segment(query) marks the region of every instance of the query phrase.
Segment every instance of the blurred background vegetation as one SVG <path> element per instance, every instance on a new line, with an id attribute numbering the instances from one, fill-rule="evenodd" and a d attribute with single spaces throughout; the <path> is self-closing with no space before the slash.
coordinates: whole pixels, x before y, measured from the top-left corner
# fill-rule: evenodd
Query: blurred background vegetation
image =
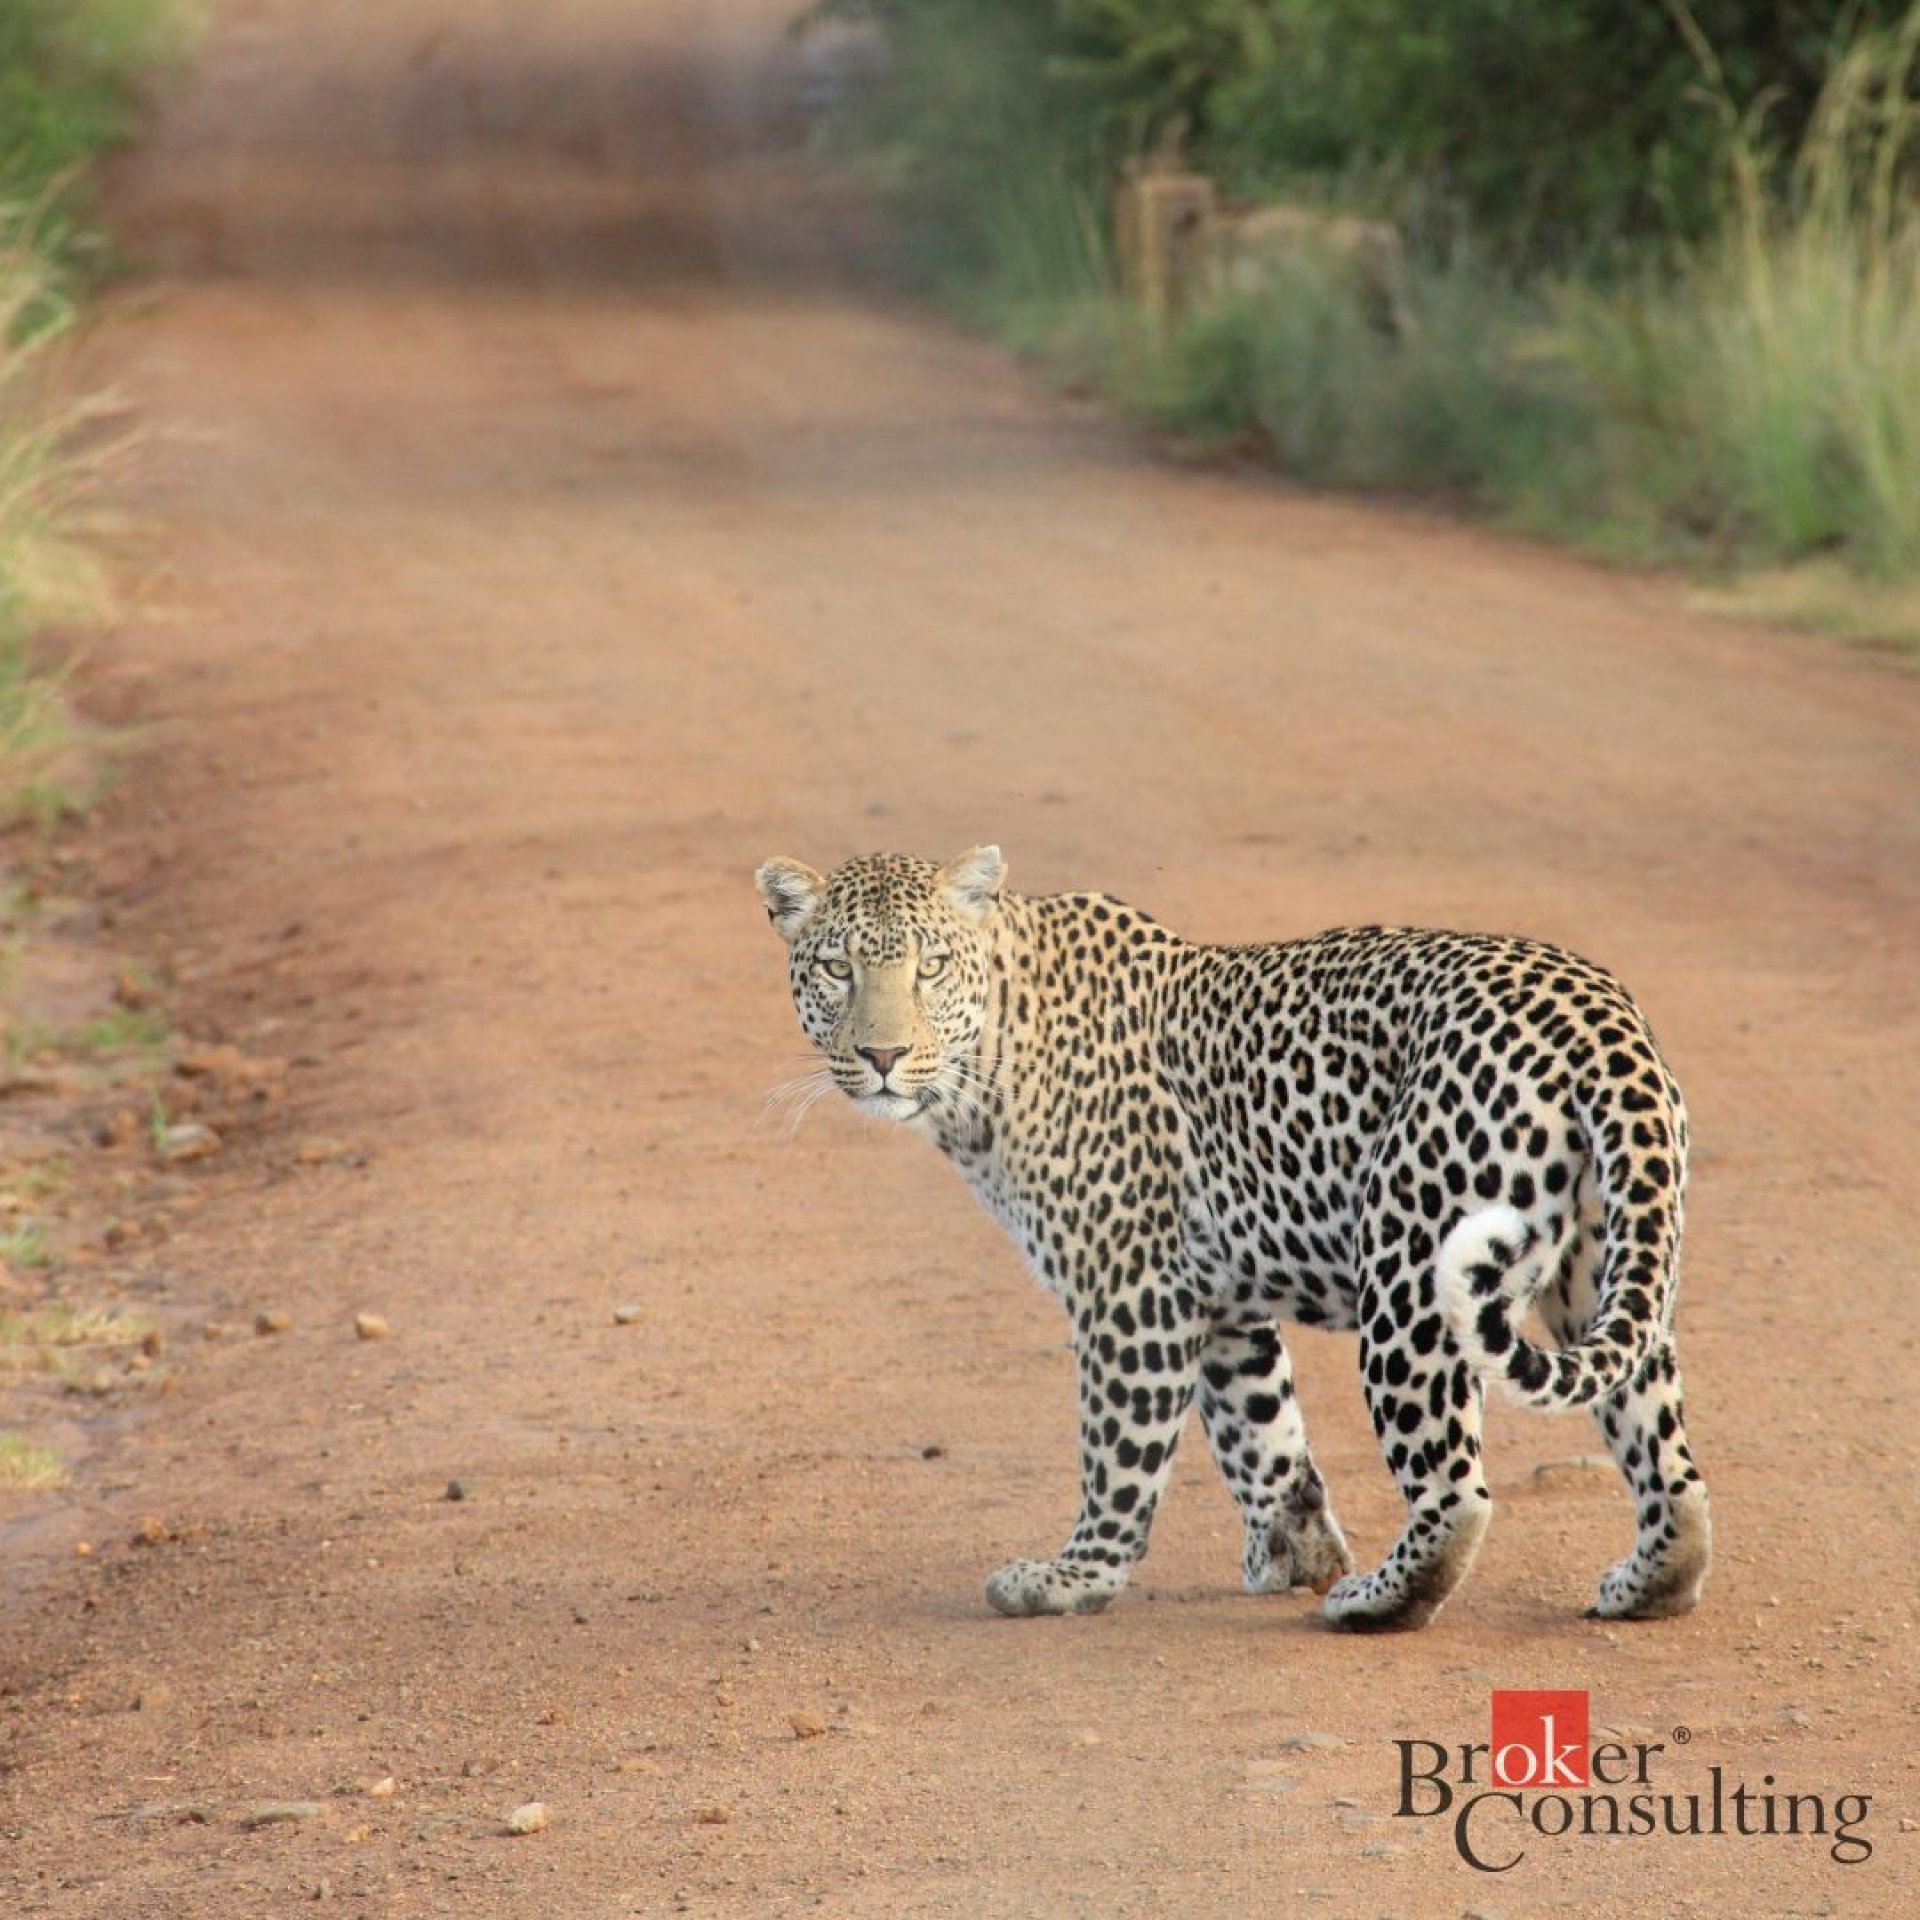
<path id="1" fill-rule="evenodd" d="M 129 136 L 137 121 L 142 76 L 184 48 L 194 22 L 188 0 L 0 0 L 0 824 L 59 810 L 64 792 L 57 772 L 67 733 L 53 678 L 33 671 L 32 642 L 47 625 L 99 611 L 103 578 L 70 537 L 72 510 L 85 474 L 74 443 L 90 409 L 61 379 L 60 348 L 86 292 L 107 272 L 112 256 L 95 224 L 91 160 Z"/>
<path id="2" fill-rule="evenodd" d="M 1920 633 L 1912 589 L 1920 572 L 1920 6 L 1905 0 L 1363 0 L 823 0 L 812 20 L 865 23 L 884 49 L 826 124 L 895 202 L 914 271 L 965 313 L 1143 418 L 1206 444 L 1255 444 L 1310 481 L 1442 495 L 1618 558 L 1689 560 L 1719 569 L 1786 567 L 1764 612 L 1814 611 L 1868 630 Z M 1120 167 L 1143 154 L 1208 173 L 1232 196 L 1391 220 L 1404 238 L 1410 326 L 1392 335 L 1356 322 L 1350 288 L 1309 256 L 1254 286 L 1223 287 L 1154 325 L 1116 299 L 1108 206 Z"/>

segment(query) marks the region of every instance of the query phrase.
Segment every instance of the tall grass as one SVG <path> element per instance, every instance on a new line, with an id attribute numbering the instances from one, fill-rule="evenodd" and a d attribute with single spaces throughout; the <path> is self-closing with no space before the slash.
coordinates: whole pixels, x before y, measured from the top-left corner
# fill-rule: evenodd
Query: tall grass
<path id="1" fill-rule="evenodd" d="M 59 343 L 76 319 L 76 302 L 107 251 L 87 220 L 85 161 L 132 131 L 140 73 L 182 47 L 198 11 L 197 0 L 0 0 L 0 825 L 59 810 L 63 793 L 52 772 L 67 738 L 56 682 L 31 668 L 32 639 L 51 622 L 89 617 L 103 604 L 103 575 L 72 538 L 71 520 L 87 464 L 74 453 L 74 439 L 90 408 L 67 392 L 57 374 Z"/>
<path id="2" fill-rule="evenodd" d="M 99 454 L 80 454 L 75 443 L 95 405 L 73 394 L 62 373 L 62 345 L 74 315 L 55 264 L 32 245 L 23 226 L 12 241 L 0 241 L 0 829 L 26 819 L 48 825 L 73 804 L 75 788 L 66 770 L 73 744 L 59 675 L 36 665 L 34 642 L 50 626 L 94 620 L 104 612 L 109 598 L 103 567 L 76 536 L 76 512 Z"/>
<path id="3" fill-rule="evenodd" d="M 58 456 L 59 413 L 41 378 L 50 356 L 60 303 L 52 290 L 54 272 L 45 257 L 19 238 L 0 242 L 0 827 L 40 808 L 53 761 L 66 743 L 63 709 L 52 681 L 31 671 L 30 642 L 36 629 L 84 599 L 85 565 L 58 530 L 64 487 Z"/>
<path id="4" fill-rule="evenodd" d="M 1004 181 L 981 208 L 981 232 L 992 267 L 985 296 L 998 307 L 1015 310 L 1048 302 L 1073 303 L 1100 294 L 1111 285 L 1113 272 L 1107 216 L 1088 169 L 1053 154 L 1042 153 L 1016 182 Z"/>
<path id="5" fill-rule="evenodd" d="M 1672 5 L 1705 82 L 1691 111 L 1720 121 L 1721 214 L 1705 239 L 1587 250 L 1605 266 L 1577 276 L 1522 272 L 1452 230 L 1409 250 L 1407 299 L 1418 325 L 1392 338 L 1369 325 L 1337 260 L 1311 253 L 1272 265 L 1264 282 L 1203 299 L 1168 326 L 1147 326 L 1111 292 L 1095 146 L 1083 123 L 1052 141 L 991 82 L 992 48 L 936 46 L 919 8 L 906 8 L 884 110 L 897 153 L 930 128 L 918 178 L 942 189 L 908 198 L 915 233 L 941 235 L 953 250 L 945 287 L 961 310 L 1137 416 L 1206 446 L 1258 444 L 1286 469 L 1316 483 L 1447 495 L 1517 525 L 1625 559 L 1687 560 L 1717 569 L 1818 563 L 1828 603 L 1835 575 L 1901 587 L 1880 605 L 1907 606 L 1920 561 L 1920 2 L 1891 29 L 1861 34 L 1834 60 L 1795 155 L 1770 149 L 1763 112 L 1743 111 L 1681 0 Z M 1019 135 L 971 145 L 940 133 L 957 71 L 971 111 L 990 100 Z"/>
<path id="6" fill-rule="evenodd" d="M 1208 302 L 1163 331 L 1138 325 L 1115 333 L 1116 347 L 1095 383 L 1148 422 L 1201 444 L 1258 443 L 1283 469 L 1315 483 L 1374 490 L 1439 492 L 1472 504 L 1496 506 L 1550 459 L 1585 468 L 1578 456 L 1586 424 L 1562 377 L 1543 366 L 1537 343 L 1550 317 L 1544 298 L 1504 280 L 1471 255 L 1410 271 L 1406 290 L 1419 325 L 1403 338 L 1384 336 L 1359 315 L 1352 281 L 1335 259 L 1307 252 L 1275 269 L 1259 287 Z"/>
<path id="7" fill-rule="evenodd" d="M 1109 282 L 1104 181 L 1109 158 L 1090 109 L 1051 58 L 1047 7 L 1028 0 L 936 0 L 899 6 L 888 0 L 817 0 L 808 18 L 815 25 L 846 21 L 870 33 L 885 25 L 884 77 L 853 88 L 827 126 L 830 140 L 857 158 L 869 179 L 896 208 L 903 265 L 920 284 L 980 322 L 995 324 L 1048 304 L 1072 305 Z"/>
<path id="8" fill-rule="evenodd" d="M 1214 302 L 1108 368 L 1108 390 L 1153 421 L 1205 439 L 1257 433 L 1282 465 L 1312 481 L 1455 493 L 1520 524 L 1625 557 L 1688 557 L 1753 565 L 1832 557 L 1873 580 L 1920 579 L 1920 162 L 1920 5 L 1896 31 L 1861 37 L 1834 66 L 1796 160 L 1784 171 L 1723 94 L 1728 134 L 1725 216 L 1708 242 L 1646 259 L 1609 279 L 1517 284 L 1465 251 L 1410 273 L 1418 331 L 1392 341 L 1358 323 L 1350 285 L 1311 256 L 1282 270 L 1258 295 Z M 1784 200 L 1764 184 L 1786 172 Z"/>
<path id="9" fill-rule="evenodd" d="M 1895 31 L 1861 38 L 1834 67 L 1798 156 L 1784 206 L 1764 192 L 1765 160 L 1753 128 L 1741 125 L 1731 139 L 1729 207 L 1716 239 L 1634 288 L 1571 291 L 1563 298 L 1557 344 L 1601 421 L 1611 490 L 1633 492 L 1664 522 L 1710 534 L 1742 557 L 1796 560 L 1829 553 L 1878 578 L 1920 576 L 1920 203 L 1914 192 L 1920 157 L 1920 6 Z"/>
<path id="10" fill-rule="evenodd" d="M 0 0 L 0 206 L 16 217 L 30 208 L 40 249 L 67 267 L 98 256 L 98 239 L 89 224 L 87 162 L 129 136 L 138 118 L 140 77 L 181 52 L 197 26 L 204 0 Z M 8 232 L 8 214 L 0 211 L 0 233 Z"/>

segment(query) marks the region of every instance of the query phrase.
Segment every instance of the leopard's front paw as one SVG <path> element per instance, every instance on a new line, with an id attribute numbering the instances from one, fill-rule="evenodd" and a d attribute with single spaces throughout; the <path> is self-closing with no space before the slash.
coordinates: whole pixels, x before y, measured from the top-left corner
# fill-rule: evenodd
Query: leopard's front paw
<path id="1" fill-rule="evenodd" d="M 1423 1594 L 1410 1593 L 1406 1581 L 1393 1576 L 1387 1568 L 1364 1574 L 1349 1574 L 1335 1583 L 1326 1596 L 1323 1609 L 1325 1618 L 1334 1625 L 1355 1632 L 1386 1632 L 1414 1630 L 1428 1623 L 1439 1604 Z"/>
<path id="2" fill-rule="evenodd" d="M 1052 1614 L 1089 1613 L 1103 1610 L 1125 1583 L 1125 1574 L 1117 1569 L 1077 1562 L 1017 1560 L 997 1570 L 986 1582 L 986 1596 L 991 1606 L 1002 1615 L 1021 1617 Z"/>
<path id="3" fill-rule="evenodd" d="M 1325 1598 L 1323 1612 L 1330 1623 L 1353 1632 L 1411 1631 L 1428 1623 L 1463 1580 L 1479 1550 L 1492 1514 L 1489 1506 L 1480 1503 L 1449 1513 L 1445 1527 L 1416 1518 L 1379 1567 L 1366 1574 L 1351 1574 L 1335 1583 Z"/>

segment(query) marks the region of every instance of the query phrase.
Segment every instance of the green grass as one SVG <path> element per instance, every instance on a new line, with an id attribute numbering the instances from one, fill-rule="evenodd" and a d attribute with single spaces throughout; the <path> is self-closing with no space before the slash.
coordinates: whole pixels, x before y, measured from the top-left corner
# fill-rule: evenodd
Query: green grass
<path id="1" fill-rule="evenodd" d="M 80 1304 L 56 1300 L 32 1308 L 0 1310 L 0 1388 L 31 1383 L 69 1385 L 98 1373 L 115 1355 L 133 1348 L 150 1348 L 158 1337 L 156 1320 L 148 1313 L 98 1304 Z"/>
<path id="2" fill-rule="evenodd" d="M 0 7 L 0 210 L 0 235 L 32 225 L 38 251 L 64 271 L 85 271 L 101 262 L 105 249 L 92 223 L 87 162 L 130 137 L 138 122 L 142 76 L 181 54 L 198 24 L 199 0 L 6 0 Z"/>
<path id="3" fill-rule="evenodd" d="M 31 644 L 40 628 L 63 617 L 100 609 L 99 579 L 60 530 L 69 487 L 57 455 L 63 410 L 43 378 L 56 328 L 45 318 L 53 270 L 27 246 L 0 242 L 0 829 L 26 820 L 43 825 L 58 817 L 72 735 L 56 677 L 36 670 Z"/>
<path id="4" fill-rule="evenodd" d="M 1871 582 L 1920 578 L 1920 206 L 1913 194 L 1913 169 L 1920 160 L 1920 6 L 1894 34 L 1860 40 L 1833 71 L 1798 160 L 1787 205 L 1773 205 L 1760 186 L 1765 169 L 1752 132 L 1739 129 L 1732 148 L 1733 191 L 1719 237 L 1637 288 L 1568 295 L 1556 341 L 1602 428 L 1610 491 L 1631 492 L 1660 523 L 1700 530 L 1740 561 L 1796 563 L 1831 555 Z"/>
<path id="5" fill-rule="evenodd" d="M 1790 567 L 1751 569 L 1731 581 L 1700 589 L 1694 598 L 1705 612 L 1829 634 L 1920 672 L 1920 578 L 1883 583 L 1864 579 L 1829 557 Z"/>
<path id="6" fill-rule="evenodd" d="M 166 1046 L 172 1035 L 165 1017 L 153 1010 L 116 1007 L 75 1027 L 56 1031 L 52 1044 L 62 1052 L 110 1058 L 132 1052 L 154 1053 Z"/>
<path id="7" fill-rule="evenodd" d="M 67 1469 L 60 1455 L 16 1432 L 0 1431 L 0 1489 L 39 1491 L 55 1489 L 67 1483 Z"/>
<path id="8" fill-rule="evenodd" d="M 106 1348 L 137 1345 L 153 1331 L 156 1322 L 145 1312 L 55 1302 L 28 1309 L 0 1311 L 0 1360 L 38 1349 Z"/>
<path id="9" fill-rule="evenodd" d="M 1407 293 L 1419 325 L 1407 339 L 1390 339 L 1364 324 L 1335 265 L 1303 257 L 1251 292 L 1209 301 L 1162 332 L 1110 321 L 1089 382 L 1142 419 L 1208 446 L 1258 440 L 1285 469 L 1318 484 L 1450 494 L 1508 521 L 1619 558 L 1696 561 L 1715 567 L 1774 567 L 1827 559 L 1867 589 L 1920 580 L 1920 206 L 1898 186 L 1920 143 L 1902 87 L 1920 75 L 1920 7 L 1900 37 L 1862 44 L 1834 74 L 1785 207 L 1768 203 L 1752 151 L 1734 148 L 1727 218 L 1714 242 L 1612 280 L 1517 284 L 1462 249 L 1444 267 L 1412 262 Z M 1048 350 L 1086 377 L 1088 330 L 1083 312 L 1063 312 Z M 1880 628 L 1901 598 L 1878 594 Z"/>
<path id="10" fill-rule="evenodd" d="M 76 319 L 78 300 L 107 261 L 108 249 L 91 221 L 88 161 L 128 137 L 138 121 L 141 75 L 183 50 L 197 21 L 200 0 L 0 0 L 0 829 L 23 822 L 46 826 L 80 803 L 70 766 L 71 731 L 57 681 L 36 670 L 31 643 L 50 625 L 99 617 L 106 603 L 103 572 L 71 537 L 74 508 L 88 474 L 72 448 L 89 410 L 60 385 L 58 347 Z"/>
<path id="11" fill-rule="evenodd" d="M 180 43 L 189 10 L 184 0 L 0 0 L 0 831 L 24 822 L 44 827 L 76 803 L 71 734 L 58 677 L 35 662 L 33 642 L 55 623 L 95 619 L 107 604 L 103 572 L 74 538 L 75 509 L 90 475 L 74 444 L 89 411 L 62 382 L 61 352 L 82 296 L 110 258 L 91 221 L 87 161 L 128 136 L 138 115 L 138 76 Z M 154 1328 L 149 1316 L 59 1302 L 0 1313 L 0 1385 L 37 1375 L 73 1379 L 84 1355 L 140 1343 Z M 46 1047 L 103 1061 L 136 1052 L 150 1059 L 167 1042 L 165 1023 L 154 1013 L 118 1010 L 72 1029 L 9 1028 L 4 1047 L 10 1065 Z M 63 1484 L 67 1471 L 58 1454 L 11 1430 L 0 1434 L 0 1487 L 47 1488 Z M 0 1238 L 0 1266 L 18 1274 L 53 1267 L 55 1256 L 38 1224 L 19 1219 Z M 4 924 L 10 934 L 32 891 L 15 880 L 6 886 Z M 42 1197 L 61 1177 L 52 1166 L 32 1170 L 21 1184 Z"/>
<path id="12" fill-rule="evenodd" d="M 1566 380 L 1541 364 L 1539 341 L 1549 313 L 1544 302 L 1462 261 L 1447 269 L 1412 273 L 1408 290 L 1420 324 L 1407 339 L 1384 337 L 1359 316 L 1351 286 L 1326 262 L 1304 257 L 1251 291 L 1212 301 L 1163 330 L 1131 322 L 1117 310 L 1100 336 L 1081 318 L 1062 337 L 1062 352 L 1081 378 L 1148 423 L 1209 448 L 1253 444 L 1268 450 L 1279 466 L 1314 483 L 1373 490 L 1438 492 L 1492 507 L 1546 458 L 1570 459 L 1583 426 Z M 1104 356 L 1088 342 L 1104 338 Z"/>
<path id="13" fill-rule="evenodd" d="M 1033 154 L 1016 178 L 1004 178 L 979 207 L 977 217 L 991 272 L 984 277 L 957 271 L 946 280 L 949 299 L 965 315 L 982 319 L 1018 338 L 1028 315 L 1041 316 L 1047 325 L 1060 309 L 1099 295 L 1111 284 L 1112 274 L 1107 219 L 1085 169 L 1051 153 Z"/>
<path id="14" fill-rule="evenodd" d="M 1044 361 L 1059 379 L 1203 450 L 1254 447 L 1313 484 L 1435 495 L 1614 560 L 1684 563 L 1721 580 L 1764 572 L 1774 590 L 1747 603 L 1878 640 L 1920 638 L 1920 199 L 1920 4 L 1893 31 L 1861 35 L 1833 66 L 1799 151 L 1789 162 L 1766 146 L 1763 119 L 1737 112 L 1710 48 L 1677 6 L 1704 81 L 1698 113 L 1718 116 L 1725 157 L 1721 220 L 1706 241 L 1615 253 L 1601 273 L 1518 278 L 1460 237 L 1410 252 L 1406 298 L 1419 324 L 1401 339 L 1369 327 L 1338 264 L 1302 256 L 1253 289 L 1210 298 L 1161 328 L 1128 312 L 1112 292 L 1101 196 L 1082 127 L 1053 142 L 1025 124 L 997 164 L 976 151 L 966 167 L 930 151 L 904 162 L 918 126 L 942 128 L 956 98 L 996 100 L 985 42 L 962 58 L 915 26 L 873 123 L 884 124 L 922 254 L 938 250 L 923 229 L 944 223 L 951 256 L 936 282 L 964 317 Z"/>
<path id="15" fill-rule="evenodd" d="M 52 1264 L 52 1255 L 39 1228 L 24 1224 L 0 1235 L 0 1263 L 13 1270 L 26 1271 L 44 1268 Z M 0 1314 L 0 1346 L 6 1343 L 5 1316 Z"/>
<path id="16" fill-rule="evenodd" d="M 16 1190 L 29 1199 L 44 1200 L 60 1193 L 67 1187 L 72 1175 L 72 1164 L 63 1157 L 56 1156 L 52 1159 L 23 1167 L 14 1182 Z"/>
<path id="17" fill-rule="evenodd" d="M 93 1063 L 115 1063 L 134 1055 L 139 1073 L 151 1072 L 161 1065 L 173 1034 L 166 1017 L 155 1010 L 116 1007 L 71 1027 L 59 1027 L 25 1019 L 7 1032 L 4 1044 L 6 1063 L 15 1072 L 28 1062 L 46 1055 Z"/>

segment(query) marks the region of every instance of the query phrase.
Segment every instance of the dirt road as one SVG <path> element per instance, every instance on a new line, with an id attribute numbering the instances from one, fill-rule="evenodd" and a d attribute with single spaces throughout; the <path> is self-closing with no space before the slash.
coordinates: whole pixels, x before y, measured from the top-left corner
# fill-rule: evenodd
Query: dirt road
<path id="1" fill-rule="evenodd" d="M 80 1488 L 18 1543 L 0 1706 L 0 1910 L 109 1919 L 286 1915 L 317 1899 L 381 1916 L 964 1915 L 1892 1913 L 1915 1906 L 1915 953 L 1920 950 L 1920 687 L 1829 646 L 1689 618 L 1681 594 L 1453 527 L 1165 465 L 979 346 L 862 292 L 863 230 L 800 151 L 781 5 L 624 0 L 232 0 L 188 92 L 119 186 L 123 231 L 157 270 L 102 354 L 152 435 L 129 501 L 154 578 L 89 671 L 95 708 L 138 726 L 92 852 L 126 943 L 172 973 L 193 1029 L 292 1059 L 289 1117 L 205 1166 L 205 1206 L 115 1257 L 114 1274 L 169 1321 L 176 1391 L 98 1439 Z M 917 1142 L 823 1107 L 793 1139 L 756 1116 L 802 1048 L 749 874 L 773 850 L 824 863 L 880 845 L 944 854 L 989 837 L 1027 890 L 1104 885 L 1201 938 L 1271 937 L 1372 918 L 1522 929 L 1593 952 L 1634 984 L 1691 1094 L 1701 1142 L 1681 1325 L 1722 1552 L 1704 1606 L 1682 1622 L 1615 1630 L 1579 1616 L 1631 1518 L 1583 1420 L 1491 1416 L 1496 1526 L 1470 1586 L 1428 1632 L 1382 1641 L 1329 1634 L 1310 1599 L 1240 1596 L 1235 1517 L 1199 1447 L 1184 1459 L 1133 1591 L 1102 1618 L 1012 1623 L 987 1612 L 984 1574 L 1063 1538 L 1075 1497 L 1066 1329 L 950 1173 Z M 1596 1725 L 1650 1744 L 1653 1792 L 1820 1795 L 1825 1832 L 1561 1837 L 1490 1803 L 1468 1827 L 1497 1877 L 1460 1859 L 1451 1818 L 1399 1818 L 1399 1739 L 1485 1740 L 1493 1685 L 1589 1689 Z M 1363 1559 L 1399 1524 L 1342 1337 L 1301 1335 L 1297 1363 L 1318 1453 Z M 275 1338 L 199 1339 L 263 1310 L 292 1317 Z M 1870 1859 L 1832 1834 L 1857 1793 Z M 503 1817 L 537 1799 L 550 1827 L 507 1838 Z M 295 1143 L 320 1134 L 350 1150 L 302 1166 Z M 248 1825 L 279 1801 L 319 1803 L 312 1817 Z"/>

